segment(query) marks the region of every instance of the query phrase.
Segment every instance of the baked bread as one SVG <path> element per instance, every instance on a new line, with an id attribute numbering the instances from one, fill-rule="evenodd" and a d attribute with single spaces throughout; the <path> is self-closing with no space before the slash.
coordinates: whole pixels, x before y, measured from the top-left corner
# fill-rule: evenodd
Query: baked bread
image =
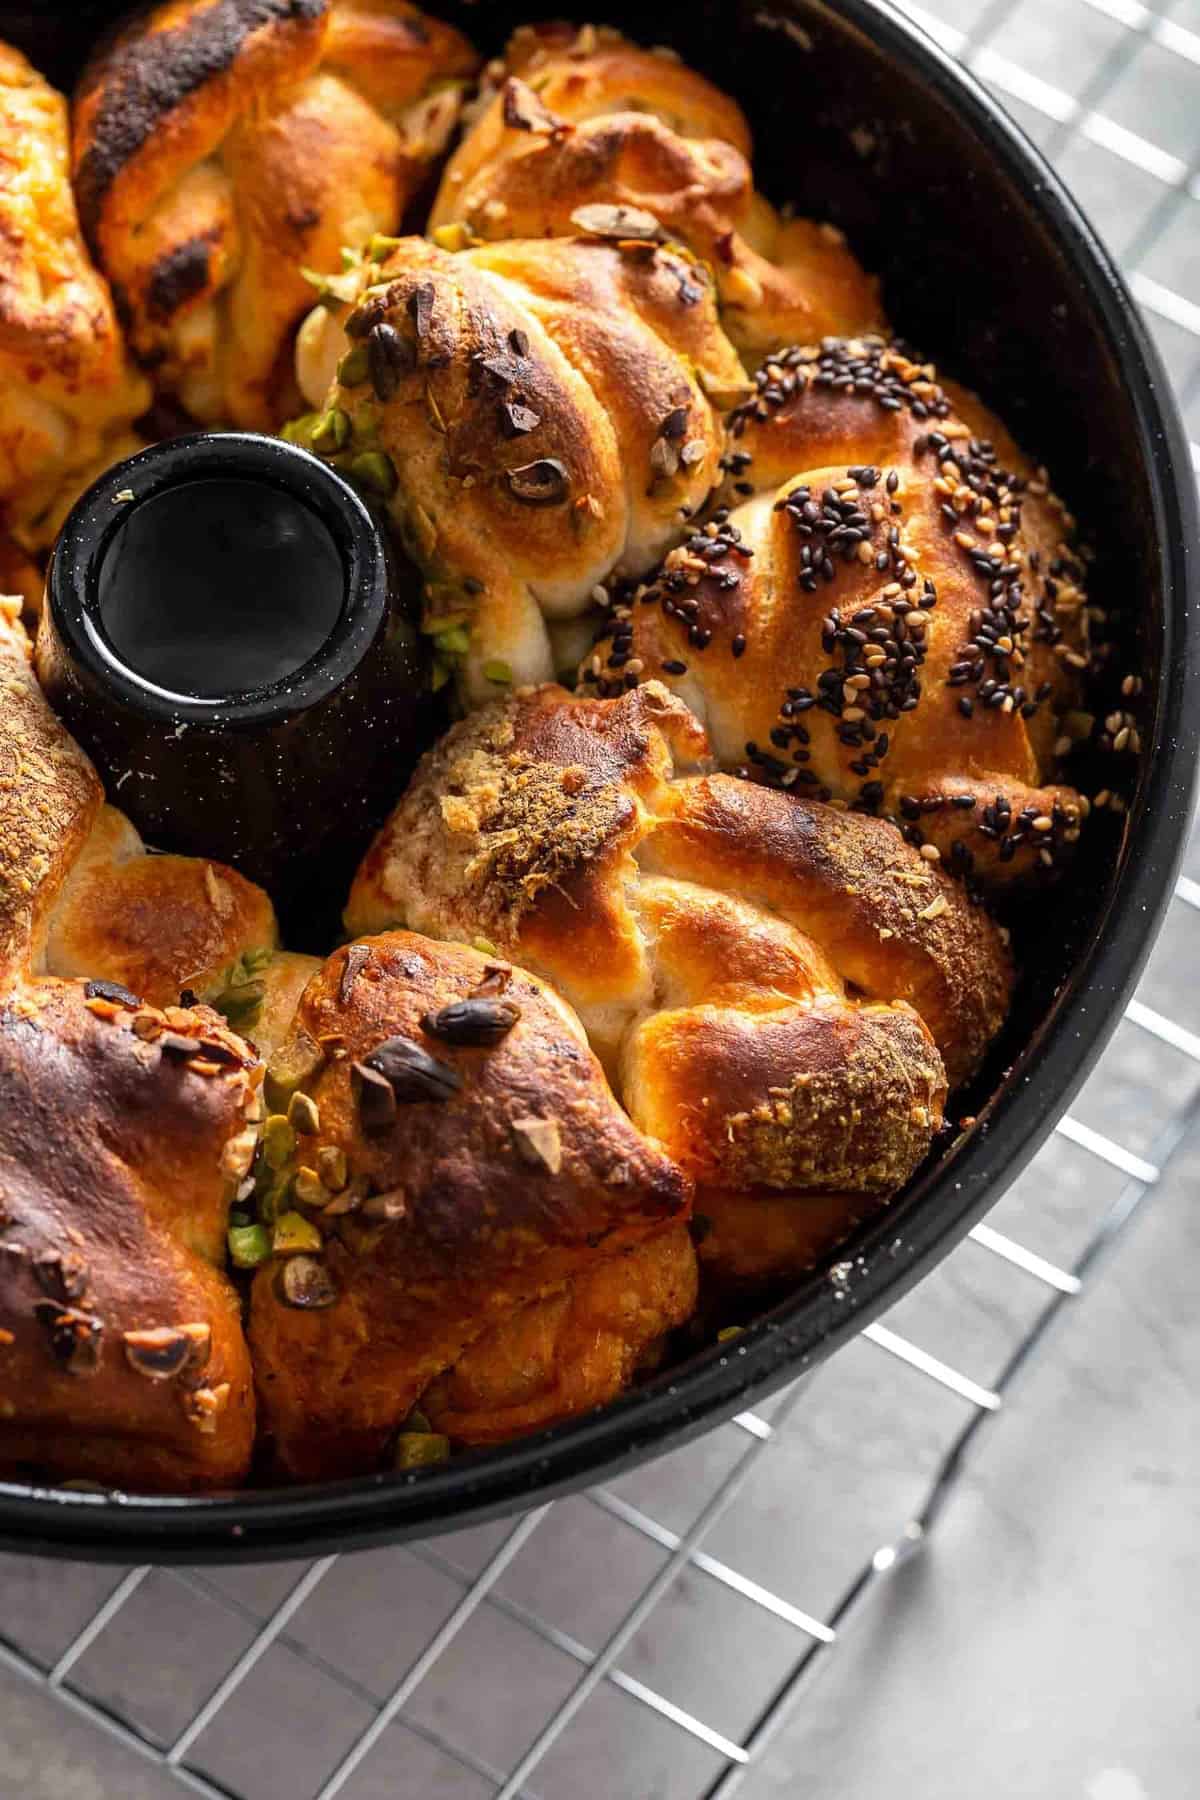
<path id="1" fill-rule="evenodd" d="M 656 682 L 615 700 L 575 701 L 555 687 L 523 692 L 467 718 L 430 752 L 357 874 L 345 918 L 352 934 L 400 923 L 437 938 L 484 938 L 549 981 L 574 1005 L 634 1124 L 663 1145 L 697 1186 L 697 1211 L 711 1218 L 710 1196 L 748 1204 L 761 1192 L 784 1197 L 794 1228 L 789 1239 L 743 1257 L 735 1231 L 703 1239 L 699 1256 L 725 1277 L 791 1273 L 846 1232 L 849 1220 L 898 1191 L 927 1153 L 940 1127 L 947 1090 L 973 1073 L 1005 1014 L 1011 973 L 998 930 L 943 871 L 906 844 L 891 825 L 704 771 L 709 746 L 695 718 Z M 826 1229 L 813 1233 L 813 1196 Z"/>
<path id="2" fill-rule="evenodd" d="M 695 1265 L 684 1221 L 691 1193 L 679 1170 L 623 1117 L 569 1007 L 533 977 L 476 951 L 397 932 L 355 943 L 334 955 L 304 992 L 292 1034 L 268 1069 L 269 1096 L 301 1068 L 308 1120 L 289 1163 L 279 1162 L 276 1175 L 297 1196 L 326 1196 L 310 1217 L 314 1252 L 277 1258 L 254 1277 L 250 1330 L 263 1422 L 280 1466 L 296 1477 L 333 1476 L 377 1468 L 432 1383 L 430 1420 L 460 1442 L 488 1442 L 542 1426 L 613 1397 L 666 1331 L 688 1318 L 695 1304 Z M 321 1188 L 318 1171 L 331 1159 L 340 1166 L 333 1193 Z"/>
<path id="3" fill-rule="evenodd" d="M 169 0 L 135 19 L 98 53 L 82 78 L 74 113 L 74 173 L 84 231 L 127 316 L 133 350 L 152 371 L 157 392 L 177 400 L 198 423 L 271 430 L 296 409 L 290 375 L 290 337 L 314 297 L 304 269 L 335 275 L 342 249 L 397 230 L 403 211 L 454 128 L 464 84 L 477 60 L 462 35 L 401 0 Z"/>
<path id="4" fill-rule="evenodd" d="M 664 680 L 702 719 L 720 763 L 817 797 L 898 819 L 910 840 L 940 854 L 955 872 L 990 887 L 1060 867 L 1078 833 L 1089 803 L 1057 775 L 1090 656 L 1085 564 L 1067 508 L 976 397 L 938 382 L 934 368 L 878 337 L 787 351 L 759 371 L 756 396 L 732 416 L 727 507 L 667 556 L 659 572 L 611 612 L 611 624 L 580 672 L 586 690 L 611 696 L 639 679 Z"/>
<path id="5" fill-rule="evenodd" d="M 834 226 L 780 215 L 754 188 L 749 128 L 738 105 L 667 50 L 642 50 L 613 30 L 548 23 L 518 29 L 500 62 L 490 66 L 475 117 L 443 174 L 428 227 L 435 236 L 460 230 L 482 240 L 568 235 L 577 229 L 580 209 L 645 213 L 714 269 L 726 331 L 751 364 L 779 345 L 877 328 L 882 322 L 877 283 L 865 275 Z"/>
<path id="6" fill-rule="evenodd" d="M 498 682 L 542 680 L 556 672 L 551 626 L 578 617 L 610 574 L 642 574 L 669 548 L 718 480 L 725 439 L 720 407 L 747 390 L 740 365 L 718 322 L 710 277 L 677 247 L 577 239 L 498 243 L 454 254 L 409 237 L 377 268 L 353 311 L 320 313 L 301 335 L 299 363 L 304 394 L 323 409 L 303 427 L 303 439 L 350 474 L 388 492 L 390 513 L 427 580 L 427 629 L 442 652 L 457 658 L 464 692 L 474 701 L 488 697 Z"/>
<path id="7" fill-rule="evenodd" d="M 92 265 L 83 241 L 70 181 L 67 103 L 14 48 L 0 43 L 0 519 L 28 550 L 48 544 L 64 508 L 87 484 L 93 464 L 110 462 L 137 445 L 130 424 L 149 404 L 149 387 L 128 361 L 108 287 Z"/>
<path id="8" fill-rule="evenodd" d="M 263 1068 L 254 1052 L 208 1006 L 179 1006 L 180 986 L 196 958 L 220 960 L 239 944 L 256 907 L 232 872 L 199 865 L 230 897 L 212 910 L 226 925 L 226 943 L 199 929 L 189 885 L 179 903 L 183 859 L 163 859 L 141 906 L 93 883 L 121 823 L 104 805 L 96 773 L 50 712 L 34 680 L 14 601 L 0 615 L 0 1224 L 0 1471 L 81 1478 L 147 1490 L 181 1490 L 233 1483 L 248 1469 L 254 1430 L 252 1383 L 236 1295 L 223 1273 L 227 1212 L 237 1176 L 253 1153 Z M 48 967 L 78 957 L 88 962 L 88 980 L 55 979 Z M 156 994 L 157 1005 L 104 977 L 112 973 Z M 252 930 L 268 931 L 269 904 L 262 898 Z M 118 904 L 119 923 L 96 912 Z"/>

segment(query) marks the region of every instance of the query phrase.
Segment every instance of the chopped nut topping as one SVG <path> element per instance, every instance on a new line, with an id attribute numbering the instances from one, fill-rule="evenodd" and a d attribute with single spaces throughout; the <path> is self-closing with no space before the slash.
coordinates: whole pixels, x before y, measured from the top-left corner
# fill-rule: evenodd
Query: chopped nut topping
<path id="1" fill-rule="evenodd" d="M 556 1121 L 529 1117 L 512 1121 L 512 1129 L 518 1150 L 525 1161 L 534 1166 L 541 1166 L 556 1175 L 561 1170 L 563 1157 L 559 1127 Z"/>

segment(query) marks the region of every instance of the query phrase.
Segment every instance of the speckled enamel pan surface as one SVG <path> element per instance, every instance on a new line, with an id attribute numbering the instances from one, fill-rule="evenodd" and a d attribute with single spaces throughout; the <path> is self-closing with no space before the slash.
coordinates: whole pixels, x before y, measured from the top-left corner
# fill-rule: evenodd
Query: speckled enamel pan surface
<path id="1" fill-rule="evenodd" d="M 1037 903 L 1036 932 L 1013 920 L 1022 978 L 1012 1017 L 987 1068 L 954 1112 L 979 1118 L 974 1129 L 948 1141 L 903 1195 L 838 1252 L 839 1280 L 818 1269 L 791 1297 L 726 1344 L 701 1353 L 594 1416 L 498 1450 L 464 1456 L 429 1472 L 191 1500 L 143 1499 L 0 1485 L 0 1545 L 88 1559 L 188 1561 L 295 1556 L 425 1535 L 518 1509 L 637 1464 L 745 1408 L 829 1355 L 926 1273 L 1000 1196 L 1060 1117 L 1122 1014 L 1168 899 L 1190 812 L 1200 710 L 1184 701 L 1198 668 L 1196 501 L 1191 461 L 1160 362 L 1119 274 L 1054 174 L 983 89 L 881 0 L 799 0 L 781 8 L 724 0 L 655 7 L 652 31 L 736 94 L 755 128 L 758 182 L 775 198 L 842 225 L 865 264 L 882 272 L 888 310 L 899 331 L 985 395 L 1024 444 L 1046 461 L 1098 552 L 1094 599 L 1122 609 L 1122 663 L 1145 678 L 1139 726 L 1145 749 L 1124 816 L 1100 815 L 1067 881 Z M 59 81 L 69 81 L 89 40 L 119 8 L 93 4 L 0 8 L 0 35 L 15 37 Z M 524 19 L 566 12 L 567 7 L 439 5 L 490 52 Z M 645 39 L 647 10 L 615 3 L 601 17 Z"/>

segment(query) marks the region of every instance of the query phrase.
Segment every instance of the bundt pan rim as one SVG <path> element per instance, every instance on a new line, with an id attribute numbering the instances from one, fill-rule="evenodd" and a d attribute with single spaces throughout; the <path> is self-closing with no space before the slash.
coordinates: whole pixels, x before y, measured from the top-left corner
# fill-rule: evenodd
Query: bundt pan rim
<path id="1" fill-rule="evenodd" d="M 1188 683 L 1199 680 L 1196 495 L 1187 444 L 1163 368 L 1120 274 L 1056 174 L 977 81 L 883 0 L 792 0 L 775 7 L 719 1 L 660 9 L 655 32 L 718 74 L 743 66 L 706 32 L 718 16 L 728 33 L 769 15 L 775 65 L 832 42 L 863 76 L 863 120 L 886 129 L 867 102 L 892 88 L 921 108 L 922 134 L 931 126 L 958 139 L 956 171 L 964 207 L 987 205 L 989 188 L 1010 215 L 1005 235 L 1015 284 L 1025 272 L 1027 300 L 1049 317 L 1066 354 L 1097 373 L 1086 385 L 1130 518 L 1122 586 L 1145 596 L 1138 670 L 1148 679 L 1145 749 L 1120 841 L 1076 876 L 1072 896 L 1056 904 L 1070 961 L 1035 977 L 1050 989 L 1031 998 L 1028 989 L 985 1074 L 956 1111 L 980 1114 L 981 1123 L 934 1158 L 900 1199 L 859 1229 L 829 1261 L 849 1261 L 849 1279 L 834 1283 L 827 1264 L 732 1343 L 714 1346 L 611 1404 L 600 1413 L 491 1451 L 462 1455 L 441 1469 L 200 1498 L 132 1498 L 0 1482 L 0 1548 L 115 1562 L 152 1560 L 163 1564 L 290 1558 L 412 1539 L 481 1522 L 537 1504 L 683 1444 L 821 1362 L 905 1292 L 964 1236 L 1022 1170 L 1072 1099 L 1122 1016 L 1171 895 L 1187 838 L 1200 720 L 1184 708 Z M 434 5 L 496 49 L 507 30 L 524 19 L 572 10 L 536 4 L 486 8 Z M 757 126 L 774 104 L 786 111 L 779 78 L 774 91 L 731 84 Z M 981 332 L 984 357 L 1019 366 L 1022 348 Z M 844 197 L 834 171 L 831 210 L 855 237 L 852 181 Z M 1055 270 L 1057 295 L 1027 294 L 1030 269 Z M 638 32 L 635 11 L 620 4 L 589 10 Z M 885 289 L 902 327 L 909 325 L 884 259 Z M 0 5 L 0 35 L 17 29 L 22 9 Z M 909 115 L 894 105 L 889 125 L 914 141 Z M 1089 526 L 1089 509 L 1064 472 L 1060 482 Z M 856 124 L 849 113 L 826 119 L 827 136 Z M 1058 412 L 1057 393 L 1041 394 L 1044 420 Z M 118 8 L 91 6 L 93 28 Z M 1035 424 L 1013 427 L 1041 450 Z M 955 369 L 974 374 L 973 346 Z M 929 338 L 930 350 L 949 352 L 953 343 Z"/>

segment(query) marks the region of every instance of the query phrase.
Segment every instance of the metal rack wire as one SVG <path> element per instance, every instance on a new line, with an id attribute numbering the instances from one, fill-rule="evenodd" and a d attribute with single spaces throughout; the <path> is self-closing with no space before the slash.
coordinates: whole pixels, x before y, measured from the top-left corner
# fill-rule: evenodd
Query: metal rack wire
<path id="1" fill-rule="evenodd" d="M 342 1729 L 331 1766 L 315 1771 L 307 1793 L 291 1785 L 297 1800 L 353 1799 L 374 1752 L 398 1726 L 426 1748 L 445 1778 L 430 1775 L 369 1792 L 554 1797 L 576 1789 L 550 1776 L 552 1749 L 599 1692 L 614 1690 L 706 1754 L 692 1793 L 727 1800 L 792 1715 L 830 1653 L 853 1654 L 854 1628 L 874 1590 L 922 1548 L 978 1445 L 1008 1409 L 1026 1372 L 1200 1123 L 1200 1036 L 1139 998 L 1128 1007 L 1126 1022 L 1176 1060 L 1185 1096 L 1148 1147 L 1130 1148 L 1071 1115 L 1058 1126 L 1059 1152 L 1100 1163 L 1123 1179 L 1114 1199 L 1093 1212 L 1083 1250 L 1069 1263 L 1053 1262 L 987 1223 L 976 1227 L 954 1258 L 988 1257 L 1006 1282 L 1035 1284 L 1039 1302 L 1010 1338 L 991 1379 L 968 1373 L 879 1322 L 861 1333 L 873 1355 L 904 1366 L 966 1407 L 966 1418 L 945 1434 L 922 1500 L 847 1577 L 835 1603 L 808 1612 L 706 1547 L 760 1463 L 793 1427 L 808 1387 L 801 1380 L 772 1409 L 739 1415 L 731 1433 L 733 1449 L 695 1514 L 678 1530 L 613 1489 L 594 1489 L 582 1504 L 597 1531 L 602 1519 L 641 1545 L 654 1572 L 595 1644 L 585 1643 L 508 1591 L 503 1580 L 531 1543 L 546 1542 L 549 1505 L 485 1535 L 483 1558 L 464 1558 L 450 1539 L 387 1554 L 427 1570 L 443 1599 L 391 1685 L 363 1681 L 343 1658 L 315 1646 L 297 1626 L 340 1560 L 332 1555 L 280 1575 L 265 1601 L 201 1571 L 133 1569 L 118 1578 L 50 1654 L 31 1640 L 28 1621 L 3 1600 L 20 1562 L 0 1563 L 0 1667 L 18 1673 L 188 1790 L 216 1800 L 257 1800 L 278 1790 L 205 1754 L 209 1736 L 283 1648 L 339 1698 Z M 1022 0 L 962 5 L 940 0 L 941 15 L 907 3 L 904 9 L 1022 111 L 1058 164 L 1077 143 L 1096 147 L 1155 184 L 1148 209 L 1122 249 L 1133 289 L 1161 331 L 1185 409 L 1200 396 L 1200 302 L 1146 269 L 1154 248 L 1200 198 L 1200 143 L 1190 161 L 1159 141 L 1150 120 L 1143 135 L 1105 108 L 1132 56 L 1148 44 L 1200 92 L 1200 11 L 1196 31 L 1140 0 L 1070 0 L 1112 26 L 1111 37 L 1073 95 L 1006 53 Z M 787 1651 L 740 1733 L 734 1736 L 632 1672 L 629 1648 L 685 1571 L 751 1609 L 749 1617 L 783 1632 Z M 482 1616 L 503 1618 L 553 1654 L 562 1676 L 520 1745 L 504 1758 L 486 1752 L 416 1700 Z M 234 1651 L 179 1717 L 151 1718 L 116 1677 L 96 1676 L 97 1660 L 120 1663 L 123 1626 L 156 1582 L 181 1591 L 227 1623 Z M 1175 925 L 1200 911 L 1200 883 L 1184 877 L 1175 891 Z"/>

